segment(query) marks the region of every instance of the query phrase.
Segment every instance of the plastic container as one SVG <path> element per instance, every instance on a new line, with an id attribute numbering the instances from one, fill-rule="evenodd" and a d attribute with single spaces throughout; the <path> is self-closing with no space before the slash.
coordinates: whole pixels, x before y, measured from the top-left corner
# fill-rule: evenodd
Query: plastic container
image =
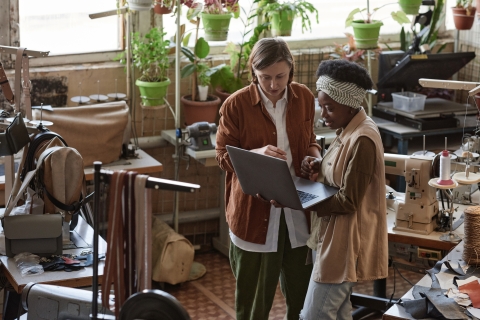
<path id="1" fill-rule="evenodd" d="M 392 93 L 393 103 L 393 107 L 396 109 L 410 112 L 415 111 L 423 110 L 425 105 L 426 95 L 410 92 L 400 92 L 398 93 Z"/>

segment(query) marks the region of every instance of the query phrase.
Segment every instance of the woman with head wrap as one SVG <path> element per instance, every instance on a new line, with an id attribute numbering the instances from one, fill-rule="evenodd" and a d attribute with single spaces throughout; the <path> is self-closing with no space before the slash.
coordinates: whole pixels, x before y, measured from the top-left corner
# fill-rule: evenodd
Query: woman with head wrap
<path id="1" fill-rule="evenodd" d="M 358 64 L 342 60 L 330 60 L 321 62 L 317 71 L 318 79 L 317 83 L 318 99 L 324 123 L 332 129 L 336 130 L 337 135 L 322 159 L 306 156 L 302 163 L 302 176 L 311 177 L 318 173 L 317 181 L 339 187 L 338 194 L 311 208 L 312 212 L 312 232 L 307 244 L 313 250 L 315 263 L 303 309 L 299 318 L 307 320 L 352 319 L 350 297 L 354 284 L 359 281 L 386 278 L 388 273 L 388 256 L 385 189 L 384 152 L 381 139 L 377 126 L 361 106 L 367 90 L 372 88 L 373 84 L 368 72 Z"/>
<path id="2" fill-rule="evenodd" d="M 230 230 L 230 262 L 236 281 L 235 303 L 236 319 L 268 320 L 279 279 L 281 289 L 287 304 L 287 320 L 297 320 L 302 309 L 313 265 L 306 265 L 305 260 L 308 250 L 306 243 L 310 235 L 308 221 L 310 216 L 304 212 L 280 206 L 282 199 L 263 199 L 259 194 L 255 197 L 243 193 L 226 148 L 226 144 L 286 160 L 292 176 L 301 176 L 300 166 L 305 156 L 320 157 L 320 147 L 313 132 L 314 110 L 314 96 L 306 86 L 292 81 L 294 72 L 294 59 L 285 41 L 279 38 L 265 38 L 258 41 L 252 49 L 249 59 L 249 65 L 252 81 L 250 85 L 232 94 L 223 104 L 220 110 L 220 119 L 216 139 L 216 158 L 221 169 L 226 171 L 225 190 L 226 219 Z"/>

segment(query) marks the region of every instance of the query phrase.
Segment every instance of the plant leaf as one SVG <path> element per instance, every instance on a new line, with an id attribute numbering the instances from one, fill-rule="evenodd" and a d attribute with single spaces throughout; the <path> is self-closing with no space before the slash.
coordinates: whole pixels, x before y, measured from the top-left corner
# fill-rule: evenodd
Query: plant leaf
<path id="1" fill-rule="evenodd" d="M 196 72 L 196 66 L 193 64 L 189 64 L 185 66 L 184 66 L 181 71 L 181 78 L 184 78 L 190 76 L 195 70 Z"/>
<path id="2" fill-rule="evenodd" d="M 192 33 L 191 32 L 187 34 L 186 34 L 183 39 L 182 44 L 185 47 L 187 47 L 189 42 L 190 37 Z"/>
<path id="3" fill-rule="evenodd" d="M 202 37 L 200 37 L 197 41 L 196 45 L 195 46 L 195 54 L 199 59 L 203 59 L 207 57 L 210 51 L 210 47 L 207 41 Z"/>
<path id="4" fill-rule="evenodd" d="M 347 17 L 346 21 L 345 22 L 345 27 L 350 27 L 354 19 L 354 15 L 362 11 L 358 8 L 357 8 L 353 10 L 352 10 Z"/>
<path id="5" fill-rule="evenodd" d="M 181 50 L 184 55 L 188 58 L 190 62 L 194 62 L 195 58 L 195 56 L 194 54 L 189 48 L 185 47 L 181 47 Z"/>
<path id="6" fill-rule="evenodd" d="M 391 13 L 392 18 L 401 25 L 404 24 L 411 23 L 410 19 L 407 16 L 403 11 L 397 11 Z"/>

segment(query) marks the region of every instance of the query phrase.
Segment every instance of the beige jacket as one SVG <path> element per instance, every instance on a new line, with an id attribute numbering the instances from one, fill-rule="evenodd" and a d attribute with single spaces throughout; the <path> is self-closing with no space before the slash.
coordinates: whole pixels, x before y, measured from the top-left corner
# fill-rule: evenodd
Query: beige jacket
<path id="1" fill-rule="evenodd" d="M 349 170 L 352 160 L 352 150 L 359 137 L 367 137 L 372 140 L 375 146 L 375 151 L 372 155 L 375 167 L 372 173 L 370 183 L 366 185 L 366 189 L 362 200 L 358 201 L 358 208 L 352 212 L 321 212 L 336 207 L 332 202 L 345 201 L 345 197 L 338 195 L 329 204 L 325 204 L 323 209 L 320 203 L 317 213 L 319 217 L 315 226 L 318 230 L 311 234 L 316 234 L 317 252 L 314 270 L 314 280 L 318 282 L 329 283 L 353 282 L 386 278 L 388 274 L 387 214 L 385 196 L 386 192 L 385 187 L 384 152 L 380 135 L 376 124 L 366 114 L 362 108 L 358 113 L 332 143 L 323 159 L 319 179 L 326 183 L 342 188 L 347 178 L 345 175 Z"/>

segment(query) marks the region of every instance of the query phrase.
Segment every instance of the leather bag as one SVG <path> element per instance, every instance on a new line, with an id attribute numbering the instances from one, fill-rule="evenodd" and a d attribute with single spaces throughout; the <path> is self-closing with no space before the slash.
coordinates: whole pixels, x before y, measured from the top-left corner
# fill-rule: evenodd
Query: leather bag
<path id="1" fill-rule="evenodd" d="M 122 152 L 122 144 L 128 145 L 130 137 L 130 120 L 129 109 L 125 101 L 113 102 L 86 106 L 72 107 L 53 108 L 53 111 L 43 110 L 42 115 L 42 120 L 52 121 L 54 125 L 47 127 L 52 131 L 57 133 L 65 139 L 70 147 L 74 148 L 83 156 L 84 166 L 92 166 L 94 161 L 100 161 L 104 164 L 110 163 L 119 159 Z M 36 108 L 33 112 L 33 119 L 40 120 L 41 111 Z"/>
<path id="2" fill-rule="evenodd" d="M 62 255 L 62 216 L 58 214 L 47 214 L 35 215 L 28 214 L 28 215 L 4 216 L 3 226 L 5 235 L 6 256 L 11 257 L 23 252 L 29 252 L 41 256 Z"/>
<path id="3" fill-rule="evenodd" d="M 26 145 L 30 142 L 30 138 L 21 113 L 17 113 L 10 125 L 6 128 L 5 133 L 0 133 L 0 156 L 4 156 L 16 154 L 19 151 Z"/>

